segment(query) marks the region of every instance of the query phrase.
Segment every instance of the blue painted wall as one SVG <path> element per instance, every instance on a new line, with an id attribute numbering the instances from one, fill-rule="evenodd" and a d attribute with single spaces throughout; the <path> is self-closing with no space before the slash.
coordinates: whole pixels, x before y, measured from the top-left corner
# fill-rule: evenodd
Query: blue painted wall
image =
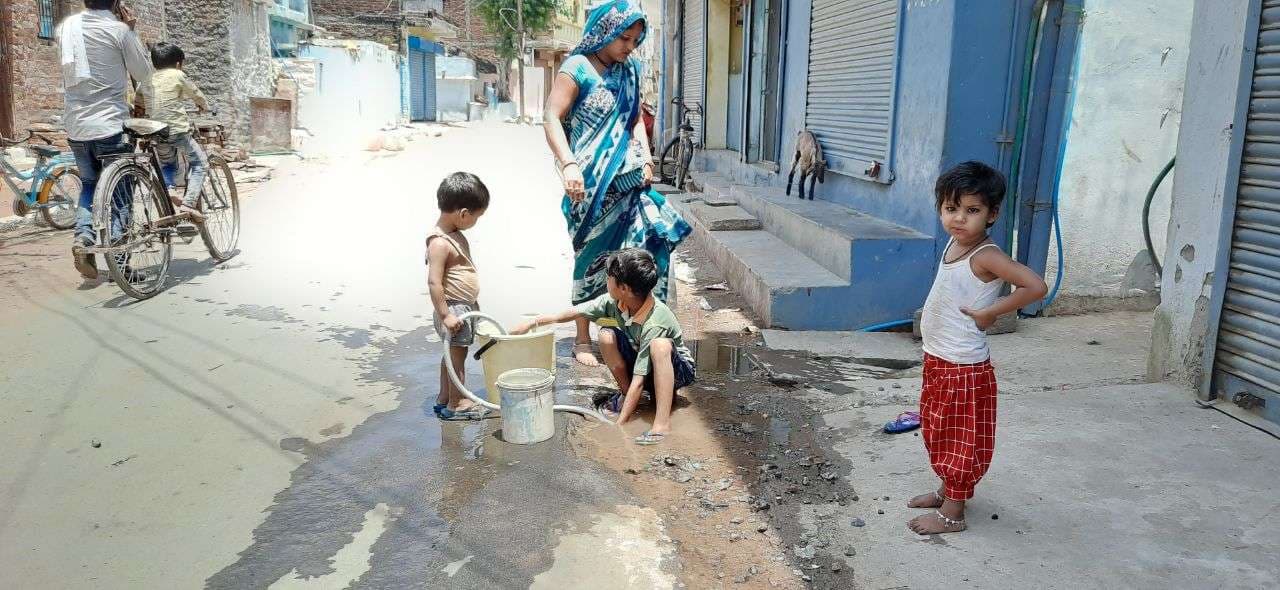
<path id="1" fill-rule="evenodd" d="M 831 173 L 817 191 L 820 197 L 936 237 L 939 253 L 948 238 L 939 225 L 932 192 L 937 177 L 945 168 L 968 159 L 981 159 L 1005 169 L 996 138 L 1003 132 L 1017 97 L 1010 97 L 1010 62 L 1016 42 L 1020 42 L 1022 22 L 1015 25 L 1014 11 L 1035 1 L 967 3 L 957 12 L 957 2 L 942 0 L 904 0 L 900 49 L 896 125 L 893 152 L 894 182 L 883 184 Z M 804 128 L 811 0 L 794 0 L 788 3 L 782 138 L 782 172 L 774 180 L 779 184 L 785 183 L 796 135 Z"/>

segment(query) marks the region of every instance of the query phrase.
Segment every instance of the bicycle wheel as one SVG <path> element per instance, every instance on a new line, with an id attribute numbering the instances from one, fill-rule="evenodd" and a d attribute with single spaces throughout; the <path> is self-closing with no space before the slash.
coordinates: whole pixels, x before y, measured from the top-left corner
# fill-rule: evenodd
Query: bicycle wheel
<path id="1" fill-rule="evenodd" d="M 201 236 L 211 257 L 220 262 L 227 260 L 234 256 L 239 234 L 239 226 L 240 214 L 237 190 L 232 170 L 222 158 L 210 158 L 208 171 L 198 206 L 205 216 L 205 221 L 200 226 Z"/>
<path id="2" fill-rule="evenodd" d="M 95 211 L 101 215 L 102 227 L 99 238 L 99 244 L 111 244 L 112 250 L 105 255 L 110 275 L 116 284 L 129 296 L 139 300 L 147 299 L 158 293 L 164 285 L 172 255 L 173 227 L 156 228 L 156 221 L 166 216 L 170 208 L 162 205 L 161 200 L 168 198 L 167 192 L 149 169 L 138 165 L 131 159 L 122 159 L 113 163 L 103 171 L 101 176 L 104 180 L 95 191 Z"/>
<path id="3" fill-rule="evenodd" d="M 46 180 L 46 184 L 41 193 L 44 199 L 45 208 L 41 209 L 41 215 L 48 225 L 59 230 L 72 229 L 75 225 L 82 183 L 78 170 L 68 167 L 54 172 L 52 176 Z"/>
<path id="4" fill-rule="evenodd" d="M 679 157 L 679 137 L 675 137 L 670 140 L 664 148 L 659 159 L 659 174 L 663 183 L 670 184 L 674 183 L 677 173 Z"/>
<path id="5" fill-rule="evenodd" d="M 678 154 L 679 161 L 678 162 L 676 178 L 677 183 L 676 187 L 681 190 L 685 190 L 685 186 L 687 181 L 691 162 L 693 155 L 693 146 L 690 140 L 681 141 L 681 145 Z"/>

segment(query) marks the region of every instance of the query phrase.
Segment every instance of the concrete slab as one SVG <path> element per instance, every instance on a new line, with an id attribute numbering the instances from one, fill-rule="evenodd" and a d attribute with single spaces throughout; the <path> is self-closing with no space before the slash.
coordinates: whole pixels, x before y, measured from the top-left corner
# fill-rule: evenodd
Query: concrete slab
<path id="1" fill-rule="evenodd" d="M 1280 451 L 1280 442 L 1221 414 L 1194 406 L 1192 392 L 1167 384 L 1117 386 L 1022 395 L 1000 407 L 997 449 L 992 467 L 969 507 L 967 533 L 921 538 L 907 530 L 906 521 L 923 511 L 905 508 L 906 499 L 938 485 L 918 437 L 884 435 L 878 427 L 901 411 L 893 406 L 857 408 L 825 416 L 825 422 L 848 433 L 834 448 L 852 466 L 857 491 L 865 500 L 843 508 L 813 507 L 803 520 L 831 535 L 831 547 L 852 547 L 857 555 L 843 558 L 846 568 L 858 573 L 858 587 L 937 588 L 955 586 L 978 588 L 1119 588 L 1123 587 L 1244 588 L 1276 587 L 1276 555 L 1280 554 L 1280 531 L 1273 524 L 1280 470 L 1265 468 Z M 854 517 L 864 519 L 865 527 L 851 527 Z"/>
<path id="2" fill-rule="evenodd" d="M 789 331 L 765 330 L 763 334 L 767 347 L 777 350 L 805 351 L 816 356 L 857 358 L 861 363 L 874 365 L 895 364 L 902 368 L 920 363 L 922 356 L 920 345 L 909 334 L 899 333 Z"/>
<path id="3" fill-rule="evenodd" d="M 691 203 L 688 209 L 711 231 L 748 231 L 761 229 L 760 221 L 739 206 L 711 206 L 704 203 Z"/>
<path id="4" fill-rule="evenodd" d="M 1018 332 L 989 337 L 1001 393 L 1022 393 L 1142 382 L 1146 381 L 1146 361 L 1150 344 L 1152 314 L 1139 312 L 1118 312 L 1105 314 L 1026 319 L 1019 321 Z"/>
<path id="5" fill-rule="evenodd" d="M 655 184 L 651 187 L 660 194 L 667 196 L 682 192 L 681 189 L 671 185 L 663 184 Z"/>
<path id="6" fill-rule="evenodd" d="M 703 202 L 707 205 L 713 207 L 724 207 L 737 206 L 737 201 L 731 197 L 727 196 L 722 196 L 704 195 Z"/>

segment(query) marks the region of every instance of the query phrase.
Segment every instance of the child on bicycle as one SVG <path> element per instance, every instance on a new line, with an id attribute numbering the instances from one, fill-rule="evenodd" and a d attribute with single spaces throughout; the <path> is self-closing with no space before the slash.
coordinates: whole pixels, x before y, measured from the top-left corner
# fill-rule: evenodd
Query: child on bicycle
<path id="1" fill-rule="evenodd" d="M 142 107 L 149 118 L 169 125 L 169 138 L 157 143 L 165 183 L 179 214 L 197 222 L 203 221 L 203 216 L 197 206 L 208 168 L 208 159 L 202 147 L 191 135 L 192 126 L 185 107 L 187 100 L 193 101 L 201 113 L 208 111 L 208 103 L 202 92 L 183 72 L 185 54 L 181 48 L 171 43 L 159 42 L 151 50 L 152 61 L 156 71 L 149 80 L 140 86 L 137 96 L 137 106 Z M 186 155 L 189 169 L 185 192 L 181 200 L 172 196 L 178 165 L 177 159 L 178 149 Z"/>
<path id="2" fill-rule="evenodd" d="M 439 336 L 450 343 L 449 354 L 460 380 L 465 380 L 465 365 L 468 349 L 474 341 L 474 322 L 462 322 L 459 317 L 478 310 L 479 278 L 471 253 L 469 242 L 462 232 L 474 227 L 489 205 L 490 195 L 484 183 L 474 174 L 458 172 L 445 178 L 437 190 L 439 218 L 426 239 L 429 293 L 434 312 L 435 328 Z M 480 420 L 486 415 L 486 409 L 465 398 L 459 389 L 453 385 L 447 374 L 446 359 L 441 358 L 440 389 L 433 411 L 441 420 Z"/>

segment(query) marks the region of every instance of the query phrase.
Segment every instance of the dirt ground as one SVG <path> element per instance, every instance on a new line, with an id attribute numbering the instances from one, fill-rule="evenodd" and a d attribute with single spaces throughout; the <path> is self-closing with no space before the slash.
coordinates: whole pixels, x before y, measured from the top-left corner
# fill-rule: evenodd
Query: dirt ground
<path id="1" fill-rule="evenodd" d="M 644 447 L 620 443 L 617 434 L 608 428 L 588 427 L 581 451 L 630 478 L 634 492 L 664 516 L 682 562 L 681 580 L 687 588 L 853 588 L 852 572 L 844 557 L 853 555 L 852 547 L 834 546 L 826 533 L 805 533 L 798 520 L 799 506 L 830 505 L 831 526 L 852 526 L 838 517 L 851 502 L 885 502 L 862 498 L 845 483 L 849 468 L 826 456 L 818 441 L 832 434 L 813 424 L 811 407 L 795 393 L 791 373 L 808 371 L 807 382 L 839 381 L 834 365 L 829 380 L 813 374 L 813 363 L 765 351 L 754 319 L 702 253 L 685 246 L 680 252 L 676 311 L 698 361 L 698 382 L 683 393 L 673 414 L 673 432 L 660 446 Z M 582 371 L 584 384 L 607 385 L 605 372 Z M 640 434 L 651 421 L 651 414 L 627 426 L 628 435 Z"/>

